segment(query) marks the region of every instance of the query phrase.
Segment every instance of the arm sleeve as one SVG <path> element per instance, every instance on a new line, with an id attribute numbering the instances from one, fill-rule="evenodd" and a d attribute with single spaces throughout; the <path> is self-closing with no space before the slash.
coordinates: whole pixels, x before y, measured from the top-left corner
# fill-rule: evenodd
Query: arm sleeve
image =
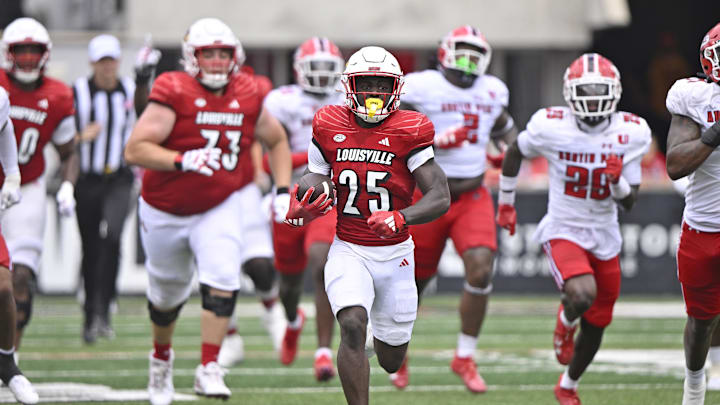
<path id="1" fill-rule="evenodd" d="M 523 156 L 527 158 L 532 158 L 541 155 L 542 147 L 541 127 L 539 122 L 542 118 L 542 114 L 544 114 L 544 110 L 540 110 L 533 115 L 527 125 L 526 129 L 521 132 L 518 136 L 517 141 L 519 149 Z"/>
<path id="2" fill-rule="evenodd" d="M 648 151 L 652 140 L 650 128 L 647 125 L 643 119 L 642 124 L 642 128 L 637 135 L 637 145 L 627 154 L 632 154 L 629 161 L 623 163 L 622 175 L 627 180 L 630 185 L 639 185 L 642 180 L 642 169 L 641 162 L 643 157 Z"/>
<path id="3" fill-rule="evenodd" d="M 687 110 L 686 97 L 683 96 L 684 91 L 682 90 L 686 87 L 682 84 L 684 84 L 681 80 L 677 80 L 673 85 L 668 92 L 666 99 L 666 106 L 668 110 L 671 114 L 684 115 L 688 114 Z"/>
<path id="4" fill-rule="evenodd" d="M 432 146 L 428 146 L 413 154 L 413 155 L 409 157 L 407 165 L 410 172 L 414 172 L 417 168 L 421 166 L 429 160 L 434 158 L 434 152 Z"/>
<path id="5" fill-rule="evenodd" d="M 71 141 L 75 137 L 76 133 L 76 127 L 75 118 L 73 114 L 62 119 L 53 132 L 52 137 L 52 142 L 56 145 L 63 145 Z"/>
<path id="6" fill-rule="evenodd" d="M 162 74 L 155 80 L 148 99 L 151 101 L 162 104 L 175 111 L 175 95 L 178 91 L 174 91 L 175 85 L 173 77 L 170 72 Z"/>
<path id="7" fill-rule="evenodd" d="M 330 163 L 326 161 L 324 156 L 320 149 L 317 145 L 316 141 L 313 139 L 310 144 L 307 152 L 308 156 L 308 168 L 310 172 L 317 173 L 329 176 L 331 169 Z"/>
<path id="8" fill-rule="evenodd" d="M 11 174 L 20 172 L 19 171 L 17 156 L 17 145 L 14 131 L 14 127 L 11 120 L 9 118 L 5 120 L 0 129 L 0 161 L 5 175 Z M 0 111 L 0 116 L 3 114 Z"/>

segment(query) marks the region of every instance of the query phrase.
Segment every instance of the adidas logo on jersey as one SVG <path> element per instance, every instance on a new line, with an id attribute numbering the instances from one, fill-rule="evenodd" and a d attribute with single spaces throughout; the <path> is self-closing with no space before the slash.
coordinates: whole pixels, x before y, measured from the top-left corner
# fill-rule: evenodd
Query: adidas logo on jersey
<path id="1" fill-rule="evenodd" d="M 409 266 L 409 264 L 408 260 L 404 258 L 401 262 L 399 266 L 400 267 L 404 267 Z"/>
<path id="2" fill-rule="evenodd" d="M 390 146 L 389 140 L 386 136 L 385 138 L 379 141 L 378 144 L 386 146 Z"/>
<path id="3" fill-rule="evenodd" d="M 237 100 L 233 100 L 229 105 L 229 108 L 234 109 L 239 109 L 240 107 L 240 106 Z"/>

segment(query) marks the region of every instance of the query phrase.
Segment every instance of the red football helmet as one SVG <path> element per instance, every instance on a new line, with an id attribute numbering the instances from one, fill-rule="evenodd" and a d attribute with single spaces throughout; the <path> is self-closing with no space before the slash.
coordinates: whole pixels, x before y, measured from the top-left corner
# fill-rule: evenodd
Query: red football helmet
<path id="1" fill-rule="evenodd" d="M 333 42 L 326 38 L 312 37 L 301 44 L 295 52 L 293 65 L 298 83 L 305 91 L 315 93 L 328 94 L 336 89 L 337 83 L 343 71 L 344 60 L 339 49 Z"/>
<path id="2" fill-rule="evenodd" d="M 709 30 L 702 40 L 700 48 L 700 60 L 703 71 L 709 79 L 717 83 L 720 82 L 720 23 Z"/>
<path id="3" fill-rule="evenodd" d="M 36 81 L 43 74 L 52 46 L 48 32 L 42 24 L 31 18 L 20 18 L 15 20 L 6 27 L 3 33 L 1 44 L 3 49 L 8 71 L 18 80 L 22 82 L 29 83 Z M 18 51 L 23 47 L 36 47 L 37 49 L 29 52 L 25 51 Z"/>
<path id="4" fill-rule="evenodd" d="M 622 93 L 619 71 L 610 60 L 597 53 L 588 53 L 581 56 L 571 63 L 565 72 L 563 94 L 566 102 L 575 116 L 591 123 L 600 122 L 615 112 Z"/>
<path id="5" fill-rule="evenodd" d="M 482 33 L 478 30 L 468 25 L 464 25 L 453 30 L 446 35 L 441 41 L 437 54 L 438 60 L 441 66 L 447 69 L 456 69 L 471 74 L 479 76 L 483 75 L 487 69 L 491 59 L 492 49 Z M 479 51 L 468 49 L 458 49 L 457 45 L 463 43 L 479 48 Z"/>

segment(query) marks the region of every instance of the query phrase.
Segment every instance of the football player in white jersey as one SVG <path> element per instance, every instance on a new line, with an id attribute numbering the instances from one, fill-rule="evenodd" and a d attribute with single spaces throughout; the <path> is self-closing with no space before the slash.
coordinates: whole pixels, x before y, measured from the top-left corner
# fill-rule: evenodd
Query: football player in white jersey
<path id="1" fill-rule="evenodd" d="M 302 289 L 303 274 L 307 267 L 314 279 L 318 347 L 315 354 L 314 371 L 318 381 L 327 381 L 335 375 L 330 346 L 334 325 L 334 317 L 325 291 L 323 271 L 335 232 L 337 216 L 333 213 L 317 219 L 305 227 L 291 228 L 283 224 L 287 212 L 276 212 L 273 224 L 273 240 L 275 255 L 275 267 L 280 275 L 280 297 L 285 309 L 288 324 L 280 349 L 280 361 L 287 366 L 295 360 L 299 338 L 306 317 L 298 305 Z M 338 47 L 327 38 L 313 37 L 302 43 L 294 53 L 294 66 L 297 84 L 280 87 L 270 92 L 264 102 L 265 108 L 280 121 L 286 131 L 293 156 L 293 184 L 302 176 L 307 166 L 307 151 L 312 138 L 312 123 L 315 113 L 324 105 L 336 105 L 344 103 L 344 94 L 338 91 L 338 82 L 344 66 L 344 61 Z"/>
<path id="2" fill-rule="evenodd" d="M 508 88 L 500 79 L 485 73 L 491 58 L 491 49 L 481 32 L 470 26 L 461 26 L 448 33 L 442 40 L 438 49 L 439 70 L 427 70 L 407 75 L 402 108 L 416 110 L 428 116 L 436 130 L 434 142 L 435 159 L 447 175 L 452 201 L 450 211 L 433 222 L 411 227 L 410 231 L 415 242 L 416 282 L 420 294 L 436 274 L 439 260 L 448 238 L 452 238 L 456 249 L 463 260 L 465 271 L 465 281 L 459 308 L 461 323 L 456 352 L 451 364 L 452 371 L 459 375 L 468 389 L 476 393 L 486 392 L 487 386 L 477 371 L 473 356 L 481 327 L 485 316 L 488 296 L 492 289 L 491 281 L 494 253 L 497 247 L 493 202 L 489 191 L 483 184 L 487 143 L 492 140 L 501 149 L 513 142 L 517 134 L 513 119 L 507 111 L 509 96 Z M 406 359 L 399 371 L 389 377 L 396 387 L 403 388 L 410 382 Z M 415 200 L 420 199 L 420 192 L 416 190 Z"/>
<path id="3" fill-rule="evenodd" d="M 548 212 L 541 221 L 534 236 L 543 245 L 555 282 L 563 294 L 553 339 L 556 356 L 561 365 L 569 365 L 554 388 L 555 397 L 561 405 L 578 405 L 577 387 L 579 379 L 591 362 L 600 345 L 604 330 L 611 322 L 613 306 L 619 294 L 621 277 L 619 258 L 622 242 L 617 216 L 617 204 L 628 210 L 634 205 L 641 180 L 641 160 L 651 144 L 651 132 L 644 119 L 626 112 L 615 112 L 622 92 L 619 71 L 607 58 L 595 53 L 587 53 L 575 60 L 567 69 L 564 76 L 564 97 L 569 107 L 553 107 L 541 109 L 532 116 L 525 129 L 506 153 L 500 178 L 497 223 L 514 234 L 516 222 L 514 203 L 518 172 L 523 158 L 544 156 L 549 164 L 549 195 Z M 581 329 L 575 341 L 574 334 L 579 324 Z"/>
<path id="4" fill-rule="evenodd" d="M 18 402 L 26 404 L 33 404 L 38 403 L 39 397 L 28 380 L 18 368 L 14 358 L 15 347 L 16 319 L 16 308 L 13 293 L 11 262 L 8 249 L 4 239 L 0 233 L 0 382 L 8 386 Z M 0 213 L 20 201 L 20 189 L 21 177 L 18 162 L 18 151 L 13 124 L 9 117 L 10 105 L 7 92 L 0 86 L 0 162 L 5 176 L 0 193 Z"/>
<path id="5" fill-rule="evenodd" d="M 683 405 L 704 404 L 706 384 L 704 367 L 714 326 L 720 313 L 720 275 L 717 270 L 720 259 L 720 174 L 720 152 L 717 148 L 720 142 L 720 23 L 705 34 L 700 47 L 700 61 L 706 78 L 690 78 L 678 80 L 667 93 L 666 106 L 672 116 L 667 145 L 667 170 L 670 178 L 675 180 L 689 175 L 689 183 L 685 193 L 685 208 L 680 242 L 677 253 L 678 273 L 688 316 L 684 334 L 684 343 L 686 366 L 686 377 L 684 385 Z"/>

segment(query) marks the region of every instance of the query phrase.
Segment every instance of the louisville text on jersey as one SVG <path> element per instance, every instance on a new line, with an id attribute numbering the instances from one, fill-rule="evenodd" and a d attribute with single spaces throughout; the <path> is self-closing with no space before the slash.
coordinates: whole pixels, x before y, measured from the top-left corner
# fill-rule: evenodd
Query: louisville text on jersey
<path id="1" fill-rule="evenodd" d="M 201 125 L 214 125 L 237 126 L 237 127 L 242 126 L 244 117 L 243 113 L 214 112 L 208 111 L 199 111 L 196 116 L 195 123 Z"/>
<path id="2" fill-rule="evenodd" d="M 16 120 L 23 120 L 35 124 L 42 126 L 47 117 L 47 112 L 37 110 L 20 106 L 14 105 L 10 107 L 9 115 L 11 119 Z"/>
<path id="3" fill-rule="evenodd" d="M 397 155 L 393 153 L 385 151 L 371 149 L 353 148 L 339 148 L 337 151 L 336 161 L 339 162 L 345 161 L 374 163 L 391 166 L 393 158 Z"/>

